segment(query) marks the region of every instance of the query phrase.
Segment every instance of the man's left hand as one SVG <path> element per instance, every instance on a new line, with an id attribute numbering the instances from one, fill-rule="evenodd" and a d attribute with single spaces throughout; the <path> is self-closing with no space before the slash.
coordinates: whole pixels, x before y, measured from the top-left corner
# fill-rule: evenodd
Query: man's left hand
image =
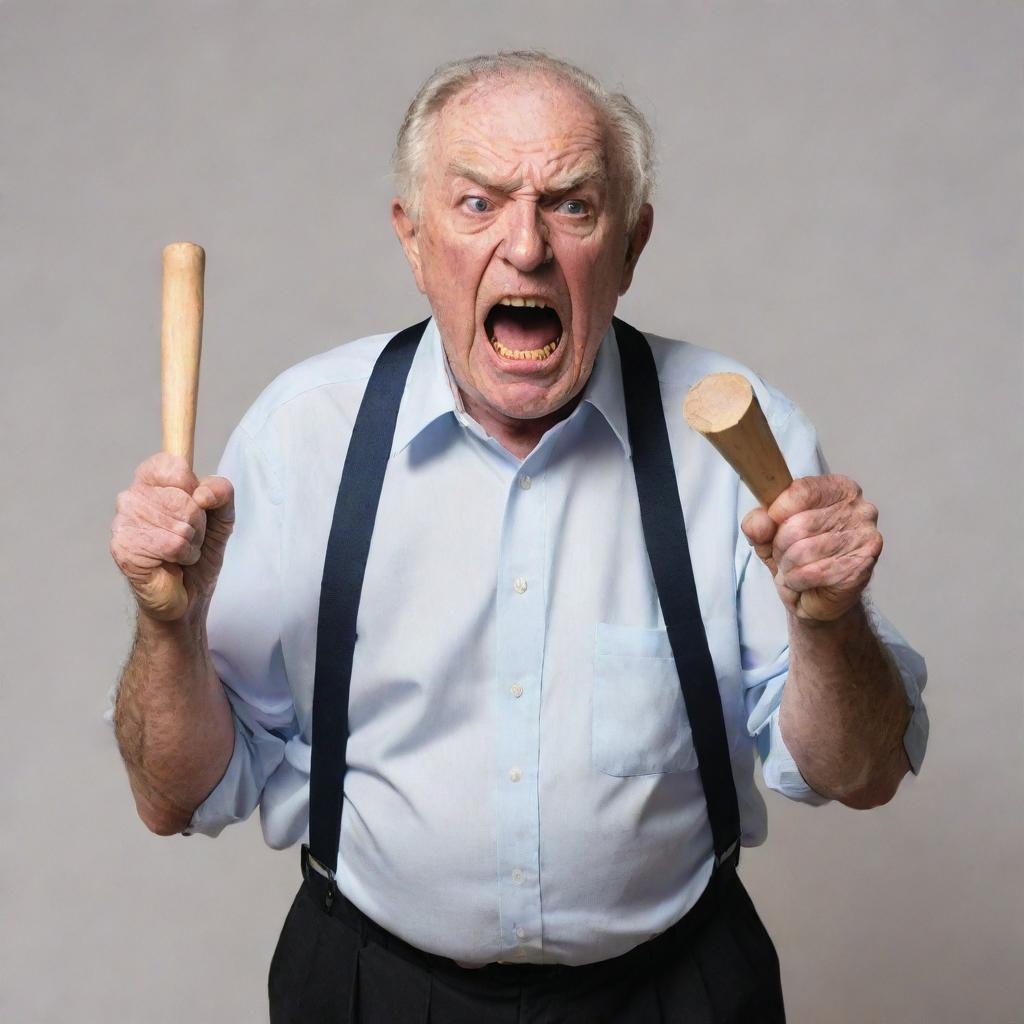
<path id="1" fill-rule="evenodd" d="M 834 475 L 801 478 L 794 481 L 767 510 L 759 507 L 748 512 L 740 527 L 772 574 L 778 591 L 786 607 L 801 620 L 834 621 L 858 604 L 884 544 L 877 527 L 878 509 L 863 499 L 860 485 L 846 476 Z"/>

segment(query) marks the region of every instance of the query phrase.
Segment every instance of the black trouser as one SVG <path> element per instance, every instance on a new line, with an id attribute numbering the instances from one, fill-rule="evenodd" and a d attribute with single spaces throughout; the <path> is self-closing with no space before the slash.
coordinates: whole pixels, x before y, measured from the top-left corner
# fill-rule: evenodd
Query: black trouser
<path id="1" fill-rule="evenodd" d="M 340 894 L 325 908 L 326 882 L 312 870 L 293 902 L 271 964 L 269 982 L 271 1024 L 557 1024 L 725 1024 L 776 1024 L 784 1021 L 778 962 L 774 947 L 734 869 L 721 871 L 692 910 L 671 929 L 619 957 L 584 966 L 494 964 L 477 969 L 459 967 L 454 961 L 418 950 L 380 928 Z"/>

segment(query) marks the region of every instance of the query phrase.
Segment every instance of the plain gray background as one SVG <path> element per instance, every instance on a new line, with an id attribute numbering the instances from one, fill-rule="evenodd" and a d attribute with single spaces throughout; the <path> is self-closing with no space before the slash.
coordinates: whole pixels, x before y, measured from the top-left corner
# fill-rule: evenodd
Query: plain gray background
<path id="1" fill-rule="evenodd" d="M 771 796 L 769 844 L 744 856 L 743 875 L 779 947 L 793 1023 L 1024 1021 L 1020 614 L 1022 146 L 1022 5 L 1008 2 L 575 3 L 460 4 L 5 2 L 0 7 L 3 387 L 2 790 L 0 1018 L 13 1022 L 205 1022 L 265 1020 L 265 968 L 298 879 L 298 853 L 266 850 L 254 820 L 211 840 L 151 837 L 138 821 L 102 709 L 129 644 L 133 608 L 106 549 L 114 499 L 140 460 L 158 447 L 159 251 L 169 240 L 196 239 L 208 249 L 206 326 L 196 468 L 211 472 L 232 425 L 275 373 L 306 355 L 367 333 L 399 328 L 426 313 L 387 222 L 388 160 L 396 127 L 415 88 L 436 63 L 478 51 L 535 44 L 579 62 L 633 95 L 657 128 L 661 171 L 654 236 L 620 312 L 641 327 L 731 352 L 781 387 L 814 419 L 833 467 L 856 477 L 879 508 L 886 547 L 873 589 L 878 603 L 928 659 L 932 745 L 921 777 L 906 781 L 894 804 L 869 813 L 795 806 Z"/>

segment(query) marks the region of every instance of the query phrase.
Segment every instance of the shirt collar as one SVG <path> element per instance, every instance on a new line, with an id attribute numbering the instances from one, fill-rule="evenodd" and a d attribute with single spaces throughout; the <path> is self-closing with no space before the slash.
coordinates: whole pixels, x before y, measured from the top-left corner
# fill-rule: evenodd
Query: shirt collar
<path id="1" fill-rule="evenodd" d="M 435 320 L 430 318 L 411 364 L 404 395 L 397 416 L 391 456 L 401 452 L 421 433 L 435 421 L 449 414 L 456 416 L 465 415 L 447 360 Z M 610 324 L 600 346 L 590 378 L 585 386 L 582 401 L 602 414 L 617 437 L 627 458 L 631 455 L 622 380 L 621 363 L 613 328 Z"/>
<path id="2" fill-rule="evenodd" d="M 602 414 L 617 437 L 627 458 L 631 456 L 623 386 L 620 356 L 613 327 L 609 325 L 598 352 L 592 372 L 584 391 L 583 400 Z"/>
<path id="3" fill-rule="evenodd" d="M 435 320 L 430 318 L 413 358 L 396 422 L 391 453 L 392 457 L 406 448 L 416 437 L 436 420 L 449 414 L 457 414 L 456 396 L 451 387 L 447 362 Z"/>

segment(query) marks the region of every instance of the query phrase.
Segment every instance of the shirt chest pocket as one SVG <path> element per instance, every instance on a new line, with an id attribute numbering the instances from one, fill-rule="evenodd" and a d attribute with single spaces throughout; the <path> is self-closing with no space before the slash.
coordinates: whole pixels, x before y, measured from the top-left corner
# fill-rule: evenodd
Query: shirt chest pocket
<path id="1" fill-rule="evenodd" d="M 609 775 L 622 777 L 693 770 L 698 765 L 675 663 L 666 631 L 599 623 L 596 630 L 592 719 L 592 753 L 594 767 Z"/>

